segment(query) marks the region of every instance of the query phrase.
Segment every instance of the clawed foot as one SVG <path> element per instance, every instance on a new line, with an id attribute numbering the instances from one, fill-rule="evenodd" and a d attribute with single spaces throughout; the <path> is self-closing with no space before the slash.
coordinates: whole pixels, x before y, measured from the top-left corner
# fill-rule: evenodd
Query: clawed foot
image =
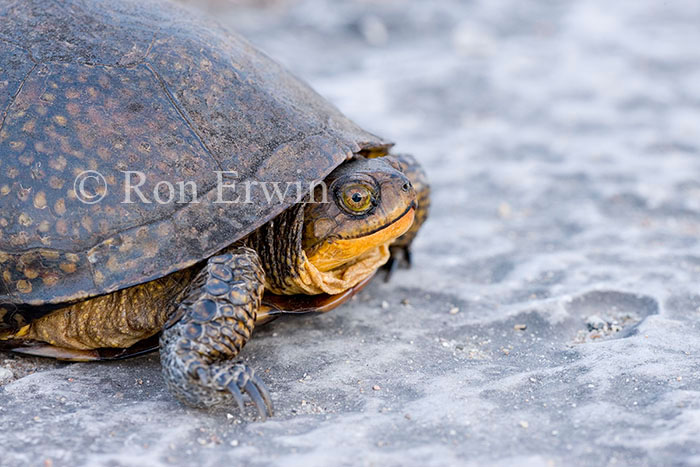
<path id="1" fill-rule="evenodd" d="M 391 255 L 389 260 L 383 267 L 385 274 L 384 281 L 388 283 L 392 275 L 398 267 L 406 268 L 407 269 L 411 267 L 412 261 L 410 247 L 406 246 L 395 246 L 390 246 L 390 251 Z"/>
<path id="2" fill-rule="evenodd" d="M 248 394 L 263 420 L 273 413 L 272 404 L 268 390 L 263 382 L 251 368 L 234 360 L 252 334 L 264 287 L 264 274 L 257 254 L 251 249 L 240 247 L 221 255 L 210 258 L 207 265 L 196 276 L 173 314 L 172 323 L 166 326 L 160 338 L 161 362 L 166 383 L 171 391 L 178 399 L 191 406 L 205 408 L 231 403 L 232 398 L 243 411 L 243 395 Z"/>
<path id="3" fill-rule="evenodd" d="M 247 394 L 257 409 L 261 419 L 265 420 L 268 416 L 273 416 L 273 405 L 267 387 L 259 376 L 249 367 L 243 364 L 226 362 L 220 365 L 213 365 L 208 368 L 204 367 L 198 367 L 192 376 L 198 379 L 200 384 L 211 388 L 221 393 L 230 394 L 243 412 L 244 408 L 243 394 Z"/>

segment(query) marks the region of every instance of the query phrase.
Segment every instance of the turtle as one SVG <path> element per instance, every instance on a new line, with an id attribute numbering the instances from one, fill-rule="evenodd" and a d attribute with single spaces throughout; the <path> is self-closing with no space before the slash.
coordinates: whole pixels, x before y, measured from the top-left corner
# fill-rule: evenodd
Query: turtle
<path id="1" fill-rule="evenodd" d="M 0 1 L 0 343 L 16 352 L 80 361 L 123 358 L 159 349 L 165 385 L 184 404 L 203 408 L 235 403 L 243 410 L 246 395 L 263 418 L 274 413 L 269 391 L 257 372 L 237 358 L 256 327 L 282 314 L 330 311 L 365 286 L 379 268 L 410 263 L 410 245 L 427 216 L 430 190 L 424 170 L 413 156 L 391 153 L 392 143 L 360 128 L 293 74 L 226 27 L 166 0 L 60 0 Z"/>

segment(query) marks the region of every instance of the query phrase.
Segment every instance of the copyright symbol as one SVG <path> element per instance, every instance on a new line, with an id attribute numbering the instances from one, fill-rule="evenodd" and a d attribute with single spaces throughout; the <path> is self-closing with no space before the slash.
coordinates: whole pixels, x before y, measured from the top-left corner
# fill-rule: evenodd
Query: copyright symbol
<path id="1" fill-rule="evenodd" d="M 101 201 L 107 194 L 107 184 L 105 179 L 100 172 L 89 170 L 80 173 L 75 179 L 74 184 L 74 191 L 78 199 L 85 204 L 95 204 Z"/>

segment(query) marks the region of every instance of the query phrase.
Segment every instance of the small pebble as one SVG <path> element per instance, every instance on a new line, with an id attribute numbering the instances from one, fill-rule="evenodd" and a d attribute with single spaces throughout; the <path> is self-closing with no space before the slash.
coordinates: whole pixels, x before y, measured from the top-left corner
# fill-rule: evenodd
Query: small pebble
<path id="1" fill-rule="evenodd" d="M 372 388 L 373 390 L 377 391 L 381 390 L 381 387 L 377 385 L 373 385 Z"/>
<path id="2" fill-rule="evenodd" d="M 449 314 L 453 315 L 457 314 L 460 311 L 458 307 L 453 307 L 449 310 Z"/>
<path id="3" fill-rule="evenodd" d="M 605 320 L 600 317 L 596 315 L 592 315 L 587 318 L 586 323 L 588 327 L 589 331 L 599 330 L 603 330 L 607 324 Z"/>
<path id="4" fill-rule="evenodd" d="M 382 309 L 388 309 L 389 307 L 389 303 L 386 301 L 382 301 L 381 306 Z"/>
<path id="5" fill-rule="evenodd" d="M 525 429 L 527 429 L 529 427 L 529 423 L 528 422 L 523 420 L 519 422 L 519 426 Z"/>
<path id="6" fill-rule="evenodd" d="M 239 441 L 237 440 L 232 440 L 230 443 L 230 445 L 235 447 L 239 445 Z"/>
<path id="7" fill-rule="evenodd" d="M 514 329 L 519 331 L 523 331 L 527 329 L 527 325 L 525 324 L 515 324 L 514 327 Z"/>
<path id="8" fill-rule="evenodd" d="M 512 213 L 512 208 L 509 203 L 505 202 L 501 202 L 498 207 L 498 212 L 500 217 L 504 219 L 506 219 L 510 217 Z"/>

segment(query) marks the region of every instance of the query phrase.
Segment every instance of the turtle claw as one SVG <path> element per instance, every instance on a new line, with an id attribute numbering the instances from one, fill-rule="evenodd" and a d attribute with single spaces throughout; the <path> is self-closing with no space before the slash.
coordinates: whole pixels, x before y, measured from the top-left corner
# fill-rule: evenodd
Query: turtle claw
<path id="1" fill-rule="evenodd" d="M 258 375 L 254 374 L 251 380 L 259 394 L 261 395 L 264 406 L 269 416 L 274 416 L 274 410 L 272 401 L 268 390 L 262 379 Z"/>
<path id="2" fill-rule="evenodd" d="M 242 414 L 244 410 L 244 403 L 243 399 L 242 394 L 236 382 L 232 381 L 225 387 L 228 391 L 233 397 L 237 404 Z"/>
<path id="3" fill-rule="evenodd" d="M 267 407 L 263 399 L 254 382 L 251 379 L 246 385 L 244 389 L 251 399 L 257 409 L 261 419 L 265 421 L 267 417 Z"/>
<path id="4" fill-rule="evenodd" d="M 412 262 L 412 253 L 409 247 L 403 247 L 402 249 L 404 256 L 404 264 L 406 268 L 411 268 L 413 263 Z"/>
<path id="5" fill-rule="evenodd" d="M 389 282 L 392 276 L 398 265 L 398 263 L 393 255 L 392 255 L 387 262 L 382 268 L 383 268 L 385 272 L 384 281 L 385 283 Z"/>
<path id="6" fill-rule="evenodd" d="M 236 364 L 232 369 L 232 374 L 233 378 L 225 385 L 226 390 L 231 394 L 242 412 L 244 409 L 243 393 L 248 395 L 258 411 L 260 418 L 264 421 L 269 416 L 273 416 L 273 405 L 267 388 L 261 378 L 259 378 L 251 368 L 243 364 Z"/>
<path id="7" fill-rule="evenodd" d="M 390 249 L 391 255 L 389 261 L 382 267 L 385 271 L 384 281 L 389 283 L 391 277 L 398 267 L 409 269 L 412 265 L 412 256 L 409 246 L 392 246 Z"/>

